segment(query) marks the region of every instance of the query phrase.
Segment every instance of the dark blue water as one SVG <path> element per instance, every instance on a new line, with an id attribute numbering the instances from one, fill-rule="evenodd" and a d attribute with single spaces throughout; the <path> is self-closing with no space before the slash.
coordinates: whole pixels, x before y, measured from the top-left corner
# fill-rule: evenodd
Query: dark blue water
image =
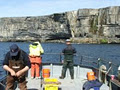
<path id="1" fill-rule="evenodd" d="M 115 63 L 120 64 L 120 44 L 74 44 L 72 45 L 76 48 L 78 56 L 79 55 L 83 55 L 88 56 L 95 57 L 99 58 L 98 57 L 105 59 L 109 61 L 113 61 Z M 0 60 L 3 60 L 5 55 L 9 50 L 9 46 L 10 46 L 14 43 L 15 43 L 22 49 L 28 53 L 29 53 L 29 44 L 31 43 L 23 42 L 0 42 Z M 47 53 L 61 53 L 62 50 L 65 46 L 66 48 L 66 45 L 62 43 L 42 43 L 43 49 L 44 47 L 44 52 Z M 48 58 L 52 55 L 47 54 L 49 55 L 43 55 L 43 58 L 47 59 Z M 53 55 L 52 57 L 54 58 Z M 57 59 L 56 62 L 58 61 Z M 55 54 L 54 56 L 56 56 Z"/>
<path id="2" fill-rule="evenodd" d="M 77 55 L 74 60 L 75 63 L 79 64 L 81 59 L 81 57 L 79 56 L 85 55 L 83 56 L 88 56 L 97 58 L 101 58 L 105 60 L 110 61 L 118 65 L 120 65 L 120 44 L 74 44 L 72 45 L 76 48 L 77 52 Z M 67 46 L 63 43 L 42 43 L 42 45 L 44 49 L 45 54 L 41 56 L 44 58 L 42 59 L 44 63 L 45 62 L 60 62 L 60 56 L 59 53 L 61 53 L 62 49 L 66 47 Z M 15 43 L 22 49 L 28 53 L 29 53 L 29 44 L 31 43 L 25 42 L 0 42 L 0 60 L 4 60 L 5 53 L 6 54 L 9 50 L 9 46 L 10 46 L 14 43 Z M 50 55 L 50 53 L 52 54 L 54 55 Z M 63 55 L 62 57 L 61 59 L 63 59 Z M 56 53 L 58 54 L 55 54 Z"/>

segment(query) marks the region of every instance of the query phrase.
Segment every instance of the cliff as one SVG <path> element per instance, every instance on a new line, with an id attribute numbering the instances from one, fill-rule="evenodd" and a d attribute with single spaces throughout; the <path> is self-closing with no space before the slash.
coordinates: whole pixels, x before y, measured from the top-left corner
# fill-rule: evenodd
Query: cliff
<path id="1" fill-rule="evenodd" d="M 116 7 L 109 7 L 97 9 L 81 9 L 74 11 L 61 13 L 57 13 L 50 15 L 46 16 L 42 16 L 30 17 L 32 16 L 26 17 L 16 17 L 0 18 L 0 40 L 3 41 L 24 41 L 39 40 L 44 41 L 59 40 L 63 40 L 70 37 L 73 42 L 86 43 L 120 43 L 120 7 L 118 6 L 114 6 Z"/>

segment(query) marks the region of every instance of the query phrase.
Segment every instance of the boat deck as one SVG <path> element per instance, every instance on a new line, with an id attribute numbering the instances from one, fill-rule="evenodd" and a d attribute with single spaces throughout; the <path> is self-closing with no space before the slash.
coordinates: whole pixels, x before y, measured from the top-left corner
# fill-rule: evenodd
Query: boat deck
<path id="1" fill-rule="evenodd" d="M 87 79 L 86 76 L 87 72 L 90 72 L 91 70 L 92 69 L 78 67 L 74 67 L 75 75 L 74 73 L 75 78 L 72 80 L 69 75 L 69 70 L 67 70 L 67 73 L 66 78 L 62 79 L 59 79 L 59 77 L 61 74 L 62 66 L 57 66 L 57 65 L 55 66 L 50 65 L 42 67 L 45 68 L 49 68 L 50 70 L 50 78 L 57 78 L 60 83 L 61 81 L 61 84 L 59 86 L 60 90 L 82 90 L 82 87 L 84 83 Z M 27 80 L 28 82 L 27 84 L 28 90 L 43 90 L 43 89 L 45 85 L 43 84 L 41 88 L 41 79 L 32 79 L 30 76 L 30 69 L 29 71 Z M 101 90 L 109 90 L 109 87 L 107 85 L 103 84 L 100 89 Z M 19 90 L 18 88 L 15 90 Z M 92 88 L 91 90 L 93 90 Z"/>
<path id="2" fill-rule="evenodd" d="M 70 78 L 67 78 L 63 79 L 59 79 L 57 80 L 61 82 L 61 85 L 59 85 L 60 90 L 82 90 L 83 83 L 87 80 L 80 79 L 76 79 L 72 80 Z M 28 89 L 29 90 L 43 90 L 44 84 L 41 88 L 41 83 L 40 79 L 29 79 L 31 78 L 27 79 L 28 81 L 28 85 L 27 83 Z M 101 90 L 109 90 L 109 87 L 107 85 L 103 84 L 100 89 Z M 91 90 L 93 90 L 92 88 Z"/>

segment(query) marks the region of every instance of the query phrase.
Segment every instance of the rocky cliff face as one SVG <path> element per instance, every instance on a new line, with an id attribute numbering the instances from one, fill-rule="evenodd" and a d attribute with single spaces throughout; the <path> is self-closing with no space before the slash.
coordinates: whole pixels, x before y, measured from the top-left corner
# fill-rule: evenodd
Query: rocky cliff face
<path id="1" fill-rule="evenodd" d="M 0 18 L 0 35 L 1 41 L 20 41 L 39 40 L 59 40 L 69 38 L 71 38 L 74 42 L 91 43 L 108 42 L 114 42 L 119 43 L 120 41 L 120 7 L 106 7 L 108 8 L 92 9 L 80 9 L 76 11 L 67 12 L 63 13 L 58 13 L 51 15 L 45 16 L 27 17 L 22 17 Z"/>

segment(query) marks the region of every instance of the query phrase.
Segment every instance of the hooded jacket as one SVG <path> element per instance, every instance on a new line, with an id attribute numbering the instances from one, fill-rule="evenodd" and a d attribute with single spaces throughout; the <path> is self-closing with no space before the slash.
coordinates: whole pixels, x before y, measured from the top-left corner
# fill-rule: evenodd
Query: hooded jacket
<path id="1" fill-rule="evenodd" d="M 34 43 L 29 45 L 29 51 L 30 51 L 29 55 L 32 56 L 39 56 L 44 53 L 44 51 L 40 43 L 38 42 L 34 42 Z M 38 45 L 33 45 L 36 44 Z"/>

